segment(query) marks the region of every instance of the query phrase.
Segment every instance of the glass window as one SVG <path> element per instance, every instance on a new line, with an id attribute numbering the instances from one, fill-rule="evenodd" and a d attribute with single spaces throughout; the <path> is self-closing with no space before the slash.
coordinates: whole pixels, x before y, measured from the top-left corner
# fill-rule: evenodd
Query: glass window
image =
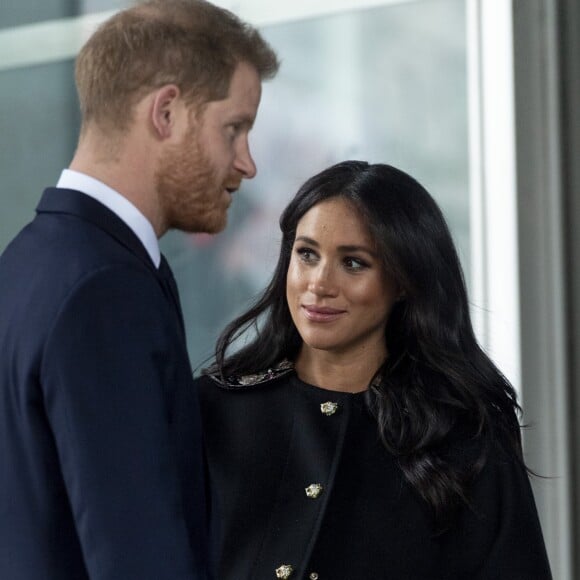
<path id="1" fill-rule="evenodd" d="M 0 251 L 33 216 L 36 205 L 44 188 L 55 184 L 61 171 L 71 160 L 76 144 L 79 122 L 78 103 L 74 83 L 72 61 L 67 61 L 42 66 L 0 71 L 0 136 L 0 181 L 2 189 L 2 210 L 0 214 Z"/>
<path id="2" fill-rule="evenodd" d="M 188 332 L 189 349 L 194 368 L 199 367 L 212 352 L 215 339 L 226 323 L 250 303 L 268 280 L 278 255 L 279 231 L 277 225 L 280 212 L 304 180 L 332 163 L 353 158 L 392 164 L 416 176 L 438 200 L 447 216 L 469 280 L 470 272 L 466 18 L 464 0 L 431 0 L 392 4 L 266 26 L 264 33 L 283 59 L 279 77 L 265 85 L 261 109 L 251 140 L 259 174 L 237 193 L 231 208 L 228 229 L 219 236 L 168 234 L 161 244 L 172 265 L 179 285 Z M 0 178 L 4 193 L 0 215 L 0 250 L 31 217 L 43 187 L 54 184 L 73 154 L 79 125 L 78 108 L 73 82 L 73 61 L 68 61 L 0 71 L 0 127 Z M 79 4 L 82 13 L 119 7 L 123 2 L 88 0 Z M 61 9 L 41 18 L 68 15 L 63 2 Z"/>
<path id="3" fill-rule="evenodd" d="M 50 20 L 56 20 L 74 17 L 82 14 L 86 14 L 108 10 L 120 9 L 131 4 L 131 0 L 41 0 L 20 0 L 16 2 L 9 2 L 9 0 L 0 0 L 0 29 L 32 24 Z"/>

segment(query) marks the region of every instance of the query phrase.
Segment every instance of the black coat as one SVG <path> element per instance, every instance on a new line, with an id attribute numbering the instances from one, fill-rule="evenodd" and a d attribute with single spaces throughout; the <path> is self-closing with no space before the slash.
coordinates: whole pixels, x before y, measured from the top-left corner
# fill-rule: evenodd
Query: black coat
<path id="1" fill-rule="evenodd" d="M 199 407 L 194 391 L 177 301 L 170 284 L 155 267 L 137 236 L 113 213 L 93 199 L 77 191 L 51 188 L 45 191 L 34 221 L 19 234 L 0 258 L 0 580 L 189 580 L 205 578 L 206 518 Z"/>
<path id="2" fill-rule="evenodd" d="M 363 394 L 347 394 L 318 388 L 300 381 L 292 369 L 244 379 L 245 385 L 224 385 L 209 377 L 198 379 L 213 501 L 214 532 L 218 538 L 219 580 L 264 580 L 275 578 L 334 580 L 496 580 L 547 580 L 551 578 L 541 531 L 527 474 L 518 463 L 497 450 L 472 487 L 472 509 L 465 508 L 451 530 L 437 537 L 428 508 L 406 481 L 394 457 L 387 452 L 378 439 L 376 422 L 367 411 Z M 473 455 L 468 446 L 458 445 L 456 452 L 468 462 Z M 335 413 L 330 407 L 324 403 L 338 403 Z"/>

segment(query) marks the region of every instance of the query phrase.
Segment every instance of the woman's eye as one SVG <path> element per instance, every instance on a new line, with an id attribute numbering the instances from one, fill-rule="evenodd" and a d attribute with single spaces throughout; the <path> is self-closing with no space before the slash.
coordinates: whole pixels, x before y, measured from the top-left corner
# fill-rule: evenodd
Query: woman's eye
<path id="1" fill-rule="evenodd" d="M 343 262 L 345 266 L 348 270 L 355 271 L 363 270 L 369 267 L 370 265 L 363 260 L 359 258 L 353 257 L 346 257 Z"/>
<path id="2" fill-rule="evenodd" d="M 316 259 L 316 255 L 314 251 L 312 249 L 308 248 L 298 248 L 296 251 L 300 259 L 305 262 L 311 262 L 315 260 Z"/>

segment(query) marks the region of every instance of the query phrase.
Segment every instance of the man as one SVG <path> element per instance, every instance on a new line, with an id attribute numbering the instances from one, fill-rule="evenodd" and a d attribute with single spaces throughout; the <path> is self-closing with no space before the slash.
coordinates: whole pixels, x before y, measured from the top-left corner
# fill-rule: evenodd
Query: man
<path id="1" fill-rule="evenodd" d="M 260 101 L 261 81 L 275 75 L 278 65 L 275 54 L 256 31 L 228 12 L 200 0 L 153 0 L 112 16 L 88 41 L 77 59 L 76 76 L 83 120 L 78 147 L 69 169 L 64 171 L 57 187 L 45 190 L 34 220 L 19 234 L 0 258 L 0 579 L 5 580 L 187 580 L 209 577 L 205 498 L 198 403 L 193 391 L 178 296 L 167 262 L 160 256 L 157 239 L 172 227 L 191 232 L 219 232 L 225 225 L 228 206 L 241 181 L 257 173 L 247 141 Z"/>

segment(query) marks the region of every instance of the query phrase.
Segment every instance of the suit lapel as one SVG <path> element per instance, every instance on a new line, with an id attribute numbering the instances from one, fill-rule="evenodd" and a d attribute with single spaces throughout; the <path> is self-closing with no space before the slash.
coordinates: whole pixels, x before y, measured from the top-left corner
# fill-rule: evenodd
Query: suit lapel
<path id="1" fill-rule="evenodd" d="M 139 258 L 154 274 L 159 281 L 178 318 L 179 326 L 183 337 L 185 340 L 185 329 L 182 311 L 177 286 L 174 278 L 166 259 L 162 256 L 159 269 L 156 268 L 143 244 L 131 229 L 116 214 L 94 199 L 78 191 L 59 188 L 46 188 L 37 208 L 37 213 L 55 213 L 72 215 L 93 224 L 106 232 Z"/>
<path id="2" fill-rule="evenodd" d="M 178 316 L 181 329 L 183 335 L 185 338 L 185 327 L 184 322 L 177 285 L 170 267 L 165 257 L 162 254 L 159 272 L 163 280 L 164 285 L 171 297 L 175 309 Z"/>

